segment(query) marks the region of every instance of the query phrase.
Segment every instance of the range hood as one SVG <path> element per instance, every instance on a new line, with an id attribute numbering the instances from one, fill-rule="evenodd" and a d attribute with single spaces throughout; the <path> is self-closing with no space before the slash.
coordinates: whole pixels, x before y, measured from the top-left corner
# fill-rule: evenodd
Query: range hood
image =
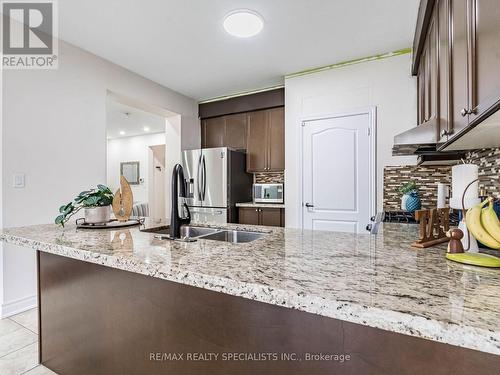
<path id="1" fill-rule="evenodd" d="M 394 137 L 394 145 L 391 153 L 395 156 L 415 155 L 415 154 L 436 152 L 436 149 L 438 141 L 438 128 L 436 120 L 435 119 L 422 123 L 422 124 L 404 132 L 399 134 Z"/>
<path id="2" fill-rule="evenodd" d="M 465 157 L 465 152 L 461 151 L 438 151 L 438 127 L 435 119 L 426 122 L 405 132 L 399 134 L 394 137 L 394 144 L 392 154 L 395 156 L 418 155 L 417 165 L 449 165 L 454 164 Z"/>
<path id="3" fill-rule="evenodd" d="M 440 165 L 438 166 L 445 165 L 452 165 L 456 164 L 462 159 L 466 159 L 466 153 L 462 151 L 453 151 L 449 152 L 423 152 L 418 155 L 417 161 L 417 165 Z"/>

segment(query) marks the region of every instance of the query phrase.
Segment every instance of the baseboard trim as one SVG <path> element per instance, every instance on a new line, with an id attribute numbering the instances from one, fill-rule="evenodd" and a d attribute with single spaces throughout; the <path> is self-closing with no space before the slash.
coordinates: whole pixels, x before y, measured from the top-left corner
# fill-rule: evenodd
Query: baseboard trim
<path id="1" fill-rule="evenodd" d="M 1 304 L 0 309 L 0 318 L 6 318 L 14 315 L 28 310 L 37 307 L 37 298 L 36 294 L 31 296 L 26 297 L 19 299 Z"/>

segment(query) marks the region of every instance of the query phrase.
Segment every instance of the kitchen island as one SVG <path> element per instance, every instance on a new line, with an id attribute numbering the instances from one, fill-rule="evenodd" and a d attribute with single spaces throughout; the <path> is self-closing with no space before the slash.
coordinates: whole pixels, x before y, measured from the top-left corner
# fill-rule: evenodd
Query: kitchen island
<path id="1" fill-rule="evenodd" d="M 378 235 L 341 233 L 233 225 L 227 227 L 266 232 L 264 238 L 243 245 L 200 239 L 192 243 L 161 240 L 135 227 L 118 231 L 63 229 L 50 225 L 5 229 L 1 235 L 1 240 L 38 250 L 41 362 L 60 374 L 159 373 L 242 374 L 253 373 L 322 374 L 328 371 L 340 374 L 381 374 L 426 373 L 481 374 L 496 373 L 500 364 L 500 271 L 456 264 L 444 259 L 445 246 L 416 250 L 409 245 L 417 236 L 418 226 L 403 224 L 384 224 Z M 200 361 L 193 359 L 193 353 L 204 354 Z"/>

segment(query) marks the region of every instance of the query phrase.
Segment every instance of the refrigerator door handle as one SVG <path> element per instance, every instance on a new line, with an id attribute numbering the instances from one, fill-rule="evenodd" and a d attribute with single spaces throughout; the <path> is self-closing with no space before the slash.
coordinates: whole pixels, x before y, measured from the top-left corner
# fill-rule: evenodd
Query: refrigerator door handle
<path id="1" fill-rule="evenodd" d="M 202 167 L 203 173 L 203 201 L 205 200 L 206 190 L 206 166 L 205 157 L 206 156 L 202 155 L 202 159 L 203 169 Z"/>
<path id="2" fill-rule="evenodd" d="M 202 213 L 206 214 L 207 213 L 206 211 L 194 208 L 191 208 L 190 211 L 192 213 Z M 220 210 L 215 210 L 210 214 L 216 215 L 220 215 L 224 214 L 224 211 Z"/>
<path id="3" fill-rule="evenodd" d="M 201 201 L 203 200 L 202 197 L 201 179 L 200 170 L 202 166 L 202 164 L 201 166 L 202 155 L 200 155 L 198 160 L 197 177 L 196 182 L 197 180 L 197 192 L 198 200 Z"/>

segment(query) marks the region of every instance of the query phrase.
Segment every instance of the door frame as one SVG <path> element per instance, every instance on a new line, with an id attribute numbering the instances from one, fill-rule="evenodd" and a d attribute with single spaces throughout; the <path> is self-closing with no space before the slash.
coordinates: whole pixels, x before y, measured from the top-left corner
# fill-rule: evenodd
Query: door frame
<path id="1" fill-rule="evenodd" d="M 370 172 L 369 181 L 369 188 L 370 216 L 374 216 L 376 213 L 377 181 L 376 164 L 376 138 L 377 106 L 369 106 L 344 112 L 340 112 L 326 115 L 302 117 L 300 124 L 301 127 L 299 139 L 300 144 L 299 151 L 300 165 L 299 163 L 300 185 L 300 192 L 297 203 L 300 211 L 301 229 L 304 230 L 304 143 L 304 130 L 306 123 L 316 121 L 361 115 L 369 115 L 369 125 L 368 129 L 370 137 L 369 144 L 369 168 Z"/>

